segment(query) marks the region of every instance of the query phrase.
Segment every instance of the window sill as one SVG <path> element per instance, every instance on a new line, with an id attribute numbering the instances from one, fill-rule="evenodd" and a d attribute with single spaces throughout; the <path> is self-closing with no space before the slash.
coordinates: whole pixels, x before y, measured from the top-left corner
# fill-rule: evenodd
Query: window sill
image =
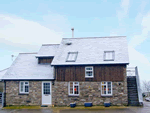
<path id="1" fill-rule="evenodd" d="M 94 78 L 94 76 L 89 76 L 91 77 L 85 76 L 85 78 Z"/>
<path id="2" fill-rule="evenodd" d="M 101 95 L 101 97 L 112 97 L 112 95 Z"/>
<path id="3" fill-rule="evenodd" d="M 19 95 L 29 95 L 29 93 L 19 93 Z"/>
<path id="4" fill-rule="evenodd" d="M 79 95 L 68 95 L 68 97 L 79 97 Z"/>

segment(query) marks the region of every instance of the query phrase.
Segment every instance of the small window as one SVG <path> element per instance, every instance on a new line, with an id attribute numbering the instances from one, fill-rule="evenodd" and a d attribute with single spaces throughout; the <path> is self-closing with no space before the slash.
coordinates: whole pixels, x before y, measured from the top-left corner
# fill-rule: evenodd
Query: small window
<path id="1" fill-rule="evenodd" d="M 53 58 L 54 57 L 44 57 L 42 58 L 38 58 L 38 63 L 41 64 L 50 64 L 52 62 Z"/>
<path id="2" fill-rule="evenodd" d="M 104 51 L 104 60 L 107 61 L 113 61 L 115 56 L 114 51 Z"/>
<path id="3" fill-rule="evenodd" d="M 101 95 L 104 96 L 111 96 L 112 94 L 112 82 L 101 82 Z"/>
<path id="4" fill-rule="evenodd" d="M 88 78 L 93 78 L 94 76 L 93 71 L 93 67 L 92 66 L 90 67 L 85 67 L 85 77 Z"/>
<path id="5" fill-rule="evenodd" d="M 68 54 L 66 62 L 75 62 L 77 57 L 78 52 L 68 52 Z"/>
<path id="6" fill-rule="evenodd" d="M 69 90 L 69 95 L 78 96 L 79 96 L 79 82 L 69 82 L 69 87 L 68 92 Z"/>
<path id="7" fill-rule="evenodd" d="M 27 81 L 21 81 L 20 84 L 20 93 L 23 93 L 28 94 L 29 92 L 29 82 Z"/>

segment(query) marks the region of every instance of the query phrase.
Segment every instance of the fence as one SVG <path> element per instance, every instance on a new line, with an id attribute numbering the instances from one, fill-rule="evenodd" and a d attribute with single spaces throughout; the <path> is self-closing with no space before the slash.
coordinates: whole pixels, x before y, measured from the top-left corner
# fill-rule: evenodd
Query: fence
<path id="1" fill-rule="evenodd" d="M 0 92 L 0 107 L 2 108 L 4 105 L 4 93 L 2 92 Z"/>

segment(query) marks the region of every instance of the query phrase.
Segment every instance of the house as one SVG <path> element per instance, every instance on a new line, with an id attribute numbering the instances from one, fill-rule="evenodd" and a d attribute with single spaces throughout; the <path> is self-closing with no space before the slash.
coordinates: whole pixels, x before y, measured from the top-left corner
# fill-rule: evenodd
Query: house
<path id="1" fill-rule="evenodd" d="M 68 106 L 71 102 L 75 102 L 79 105 L 84 105 L 84 102 L 91 102 L 95 105 L 102 105 L 106 102 L 111 102 L 112 105 L 128 105 L 127 83 L 126 72 L 126 67 L 129 63 L 128 52 L 128 47 L 126 37 L 122 36 L 117 37 L 102 37 L 80 38 L 63 38 L 60 44 L 43 44 L 38 53 L 20 53 L 3 77 L 3 80 L 5 84 L 5 105 L 45 105 Z"/>

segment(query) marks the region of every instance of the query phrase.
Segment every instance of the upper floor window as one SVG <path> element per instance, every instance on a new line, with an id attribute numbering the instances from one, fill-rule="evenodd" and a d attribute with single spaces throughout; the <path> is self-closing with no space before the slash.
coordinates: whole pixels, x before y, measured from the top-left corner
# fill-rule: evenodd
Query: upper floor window
<path id="1" fill-rule="evenodd" d="M 113 51 L 104 51 L 104 60 L 107 61 L 113 61 L 115 57 L 115 52 Z"/>
<path id="2" fill-rule="evenodd" d="M 38 63 L 41 64 L 50 64 L 52 62 L 53 58 L 54 57 L 41 57 L 43 58 L 38 58 Z"/>
<path id="3" fill-rule="evenodd" d="M 93 67 L 91 66 L 87 67 L 85 67 L 85 76 L 86 78 L 90 78 L 94 77 L 93 71 Z"/>
<path id="4" fill-rule="evenodd" d="M 112 82 L 101 82 L 101 95 L 104 96 L 111 96 L 112 94 Z"/>
<path id="5" fill-rule="evenodd" d="M 28 94 L 29 92 L 29 82 L 27 81 L 20 81 L 20 85 L 19 83 L 20 89 L 20 93 L 23 93 Z"/>
<path id="6" fill-rule="evenodd" d="M 79 82 L 69 82 L 69 88 L 68 86 L 69 95 L 78 96 L 79 96 Z"/>
<path id="7" fill-rule="evenodd" d="M 77 57 L 78 52 L 68 52 L 68 54 L 66 62 L 75 62 Z"/>

